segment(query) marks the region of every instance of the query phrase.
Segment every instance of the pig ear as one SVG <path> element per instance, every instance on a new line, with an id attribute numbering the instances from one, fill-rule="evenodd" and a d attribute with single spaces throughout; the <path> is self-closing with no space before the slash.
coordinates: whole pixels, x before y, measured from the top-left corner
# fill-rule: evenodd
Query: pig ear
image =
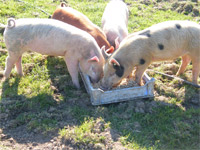
<path id="1" fill-rule="evenodd" d="M 114 47 L 112 45 L 110 48 L 106 50 L 106 53 L 110 54 L 113 53 L 114 49 Z"/>
<path id="2" fill-rule="evenodd" d="M 99 62 L 99 58 L 96 56 L 95 56 L 91 58 L 87 61 L 90 62 Z"/>
<path id="3" fill-rule="evenodd" d="M 115 65 L 120 66 L 119 62 L 115 59 L 113 57 L 110 61 L 110 65 L 111 64 Z"/>
<path id="4" fill-rule="evenodd" d="M 105 47 L 104 45 L 101 49 L 103 56 L 105 59 L 106 61 L 110 56 L 112 54 L 108 54 L 105 49 Z"/>
<path id="5" fill-rule="evenodd" d="M 105 45 L 101 47 L 101 51 L 105 51 Z"/>
<path id="6" fill-rule="evenodd" d="M 119 38 L 118 36 L 115 40 L 115 49 L 118 49 L 119 47 Z"/>

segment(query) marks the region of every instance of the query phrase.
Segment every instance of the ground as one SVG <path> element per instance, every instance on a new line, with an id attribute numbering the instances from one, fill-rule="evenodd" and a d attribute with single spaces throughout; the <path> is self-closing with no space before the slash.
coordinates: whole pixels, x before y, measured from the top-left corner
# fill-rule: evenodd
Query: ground
<path id="1" fill-rule="evenodd" d="M 81 89 L 77 90 L 73 85 L 64 61 L 61 57 L 55 57 L 45 56 L 31 52 L 23 54 L 23 67 L 24 77 L 19 77 L 14 69 L 9 80 L 4 81 L 2 77 L 2 72 L 0 75 L 0 150 L 23 149 L 45 150 L 54 149 L 112 149 L 116 150 L 129 149 L 139 150 L 174 149 L 196 150 L 200 148 L 199 142 L 200 126 L 199 128 L 200 102 L 200 89 L 171 78 L 155 73 L 157 71 L 171 75 L 175 75 L 182 59 L 178 58 L 169 62 L 161 62 L 152 64 L 149 68 L 148 75 L 155 78 L 154 95 L 154 99 L 138 99 L 119 103 L 97 106 L 93 106 L 80 78 L 81 85 Z M 128 0 L 126 2 L 130 11 L 128 27 L 130 33 L 138 31 L 157 23 L 168 20 L 191 20 L 196 22 L 200 22 L 199 9 L 199 2 L 194 0 L 190 1 L 150 0 L 138 0 L 134 1 Z M 7 18 L 11 17 L 20 18 L 35 17 L 48 18 L 48 16 L 37 8 L 41 8 L 51 15 L 60 1 L 54 0 L 40 0 L 36 1 L 30 0 L 23 0 L 28 3 L 20 2 L 17 0 L 0 0 L 0 22 L 6 24 Z M 77 9 L 85 14 L 97 25 L 101 27 L 101 18 L 104 9 L 108 1 L 98 0 L 89 1 L 67 0 L 68 4 L 72 7 Z M 4 70 L 7 53 L 5 44 L 3 41 L 3 35 L 0 35 L 0 73 Z M 179 77 L 189 81 L 191 81 L 191 75 L 192 63 L 187 67 L 186 72 Z"/>

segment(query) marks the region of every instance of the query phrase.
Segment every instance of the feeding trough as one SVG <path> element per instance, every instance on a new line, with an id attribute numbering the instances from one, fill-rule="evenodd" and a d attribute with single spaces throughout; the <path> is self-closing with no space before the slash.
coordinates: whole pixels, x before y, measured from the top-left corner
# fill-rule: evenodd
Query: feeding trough
<path id="1" fill-rule="evenodd" d="M 92 105 L 99 105 L 113 103 L 125 101 L 132 100 L 140 98 L 153 98 L 154 96 L 154 84 L 155 80 L 154 78 L 150 78 L 145 72 L 143 78 L 143 79 L 145 82 L 146 83 L 142 86 L 130 87 L 127 88 L 113 89 L 106 91 L 101 90 L 103 89 L 98 88 L 94 88 L 92 83 L 90 81 L 89 76 L 85 75 L 87 74 L 80 73 L 86 89 L 90 97 Z"/>

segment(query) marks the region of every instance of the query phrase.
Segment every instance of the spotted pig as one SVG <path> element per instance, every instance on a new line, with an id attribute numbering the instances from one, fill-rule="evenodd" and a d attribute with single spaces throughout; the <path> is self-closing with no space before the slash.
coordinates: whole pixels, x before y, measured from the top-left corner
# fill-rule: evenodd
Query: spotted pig
<path id="1" fill-rule="evenodd" d="M 104 88 L 110 88 L 114 85 L 119 83 L 122 78 L 129 76 L 135 66 L 136 68 L 136 74 L 135 72 L 136 82 L 141 86 L 141 80 L 144 72 L 147 68 L 152 62 L 161 61 L 172 60 L 180 56 L 182 57 L 182 63 L 176 75 L 179 75 L 183 73 L 187 65 L 192 61 L 193 68 L 192 69 L 192 80 L 196 85 L 200 70 L 200 25 L 194 22 L 188 21 L 165 21 L 167 22 L 160 23 L 139 32 L 131 34 L 121 43 L 119 49 L 112 54 L 108 59 L 105 65 L 104 70 L 104 76 L 101 83 Z"/>
<path id="2" fill-rule="evenodd" d="M 12 68 L 16 63 L 16 67 L 18 74 L 22 75 L 22 69 L 21 62 L 22 54 L 26 51 L 30 50 L 36 52 L 46 55 L 57 56 L 63 56 L 70 74 L 73 82 L 76 87 L 80 89 L 80 85 L 78 79 L 78 68 L 80 64 L 81 71 L 87 74 L 91 77 L 92 81 L 97 82 L 100 78 L 102 74 L 103 70 L 104 60 L 102 53 L 99 47 L 93 37 L 86 32 L 79 29 L 75 27 L 54 19 L 19 19 L 17 20 L 13 19 L 9 19 L 8 24 L 5 30 L 4 35 L 6 46 L 8 50 L 8 56 L 6 60 L 6 65 L 4 74 L 7 79 L 9 76 Z"/>
<path id="3" fill-rule="evenodd" d="M 117 49 L 122 40 L 128 35 L 128 31 L 127 27 L 128 21 L 128 16 L 129 14 L 127 6 L 122 0 L 111 0 L 107 5 L 104 11 L 102 18 L 102 28 L 105 33 L 110 44 L 116 48 L 114 49 Z"/>
<path id="4" fill-rule="evenodd" d="M 66 7 L 68 6 L 64 3 L 61 3 L 60 7 L 57 8 L 54 12 L 52 16 L 53 19 L 56 19 L 72 25 L 78 28 L 87 32 L 92 36 L 93 36 L 96 41 L 101 49 L 103 45 L 107 49 L 111 48 L 110 47 L 110 45 L 106 38 L 106 36 L 104 32 L 96 25 L 89 20 L 89 18 L 80 12 L 70 7 Z"/>

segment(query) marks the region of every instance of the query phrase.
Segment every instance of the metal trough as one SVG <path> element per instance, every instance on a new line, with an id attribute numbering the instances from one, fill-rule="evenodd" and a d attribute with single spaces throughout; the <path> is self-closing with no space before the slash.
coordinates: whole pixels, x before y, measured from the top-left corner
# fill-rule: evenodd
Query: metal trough
<path id="1" fill-rule="evenodd" d="M 136 87 L 132 87 L 126 88 L 116 89 L 105 91 L 99 88 L 93 88 L 92 84 L 88 76 L 82 73 L 80 73 L 86 89 L 90 97 L 92 105 L 99 105 L 113 103 L 125 101 L 132 100 L 140 98 L 153 98 L 154 96 L 154 84 L 155 80 L 154 78 L 150 78 L 146 73 L 144 74 L 143 78 L 145 82 L 145 85 Z"/>

